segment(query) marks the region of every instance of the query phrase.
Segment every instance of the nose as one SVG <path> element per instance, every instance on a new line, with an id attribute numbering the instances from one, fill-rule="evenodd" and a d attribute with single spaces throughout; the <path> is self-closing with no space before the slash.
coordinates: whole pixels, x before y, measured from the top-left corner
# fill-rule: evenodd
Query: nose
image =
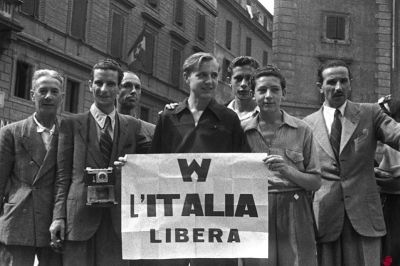
<path id="1" fill-rule="evenodd" d="M 248 87 L 248 79 L 247 81 L 244 77 L 241 82 L 240 87 L 244 89 Z"/>
<path id="2" fill-rule="evenodd" d="M 103 83 L 101 87 L 100 88 L 100 89 L 102 92 L 107 90 L 107 84 L 105 83 Z"/>
<path id="3" fill-rule="evenodd" d="M 337 81 L 335 85 L 335 91 L 338 91 L 342 90 L 342 85 L 340 81 Z"/>
<path id="4" fill-rule="evenodd" d="M 265 98 L 271 98 L 272 97 L 272 93 L 270 89 L 267 89 L 266 93 L 265 94 Z"/>
<path id="5" fill-rule="evenodd" d="M 48 99 L 52 97 L 52 93 L 50 90 L 46 93 L 45 98 L 46 99 Z"/>

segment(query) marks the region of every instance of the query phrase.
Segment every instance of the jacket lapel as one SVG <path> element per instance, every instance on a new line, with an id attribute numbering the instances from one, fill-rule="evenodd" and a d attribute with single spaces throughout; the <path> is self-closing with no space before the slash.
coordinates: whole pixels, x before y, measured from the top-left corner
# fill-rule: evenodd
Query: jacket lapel
<path id="1" fill-rule="evenodd" d="M 117 139 L 117 145 L 113 145 L 113 152 L 111 157 L 113 161 L 118 160 L 117 156 L 122 153 L 123 145 L 127 143 L 126 142 L 128 134 L 127 129 L 128 131 L 128 121 L 125 116 L 119 115 L 117 112 L 116 117 L 116 125 L 115 130 L 117 134 L 114 135 L 114 140 Z M 114 148 L 117 147 L 117 149 Z"/>
<path id="2" fill-rule="evenodd" d="M 360 117 L 359 115 L 360 111 L 358 105 L 355 104 L 349 101 L 348 100 L 346 107 L 343 118 L 342 132 L 340 149 L 340 153 L 342 152 L 344 148 L 347 144 L 350 138 L 354 132 L 359 122 Z"/>
<path id="3" fill-rule="evenodd" d="M 326 153 L 334 159 L 336 160 L 335 157 L 334 153 L 332 149 L 331 144 L 329 140 L 329 135 L 326 126 L 325 120 L 323 114 L 322 108 L 314 115 L 316 115 L 316 119 L 314 125 L 314 131 L 313 129 L 314 136 L 318 143 Z"/>
<path id="4" fill-rule="evenodd" d="M 79 119 L 78 131 L 83 143 L 84 143 L 85 147 L 86 161 L 84 164 L 90 166 L 88 163 L 93 159 L 95 164 L 97 165 L 96 167 L 103 165 L 102 161 L 103 161 L 100 150 L 98 141 L 97 130 L 97 126 L 95 121 L 89 111 Z"/>
<path id="5" fill-rule="evenodd" d="M 44 145 L 43 141 L 39 133 L 37 133 L 37 128 L 35 122 L 34 124 L 33 116 L 30 116 L 26 121 L 23 127 L 22 138 L 22 142 L 25 149 L 32 159 L 37 165 L 39 168 L 42 164 L 45 156 L 47 152 Z"/>
<path id="6" fill-rule="evenodd" d="M 36 182 L 49 171 L 55 167 L 56 163 L 57 150 L 58 138 L 58 125 L 56 125 L 56 130 L 53 135 L 52 138 L 51 142 L 50 147 L 45 156 L 42 164 L 33 182 L 34 183 Z"/>

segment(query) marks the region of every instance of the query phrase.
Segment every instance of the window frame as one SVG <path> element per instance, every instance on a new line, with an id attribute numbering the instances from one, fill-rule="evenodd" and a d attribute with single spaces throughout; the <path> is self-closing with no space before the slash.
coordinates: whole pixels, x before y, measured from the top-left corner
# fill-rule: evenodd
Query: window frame
<path id="1" fill-rule="evenodd" d="M 65 92 L 63 108 L 63 112 L 72 113 L 79 113 L 81 110 L 81 103 L 80 99 L 82 98 L 83 82 L 79 80 L 69 77 L 71 76 L 66 76 L 68 77 L 65 77 Z M 76 112 L 71 112 L 70 110 L 66 110 L 66 108 L 68 101 L 68 82 L 70 81 L 76 83 L 77 83 L 78 87 L 77 88 L 77 92 L 76 97 L 77 101 L 76 106 Z"/>
<path id="2" fill-rule="evenodd" d="M 350 34 L 350 29 L 351 25 L 350 16 L 348 13 L 330 12 L 323 12 L 322 17 L 322 42 L 347 45 L 351 43 Z M 344 38 L 343 40 L 334 38 L 328 38 L 328 17 L 344 18 L 344 30 L 343 35 L 344 33 Z"/>

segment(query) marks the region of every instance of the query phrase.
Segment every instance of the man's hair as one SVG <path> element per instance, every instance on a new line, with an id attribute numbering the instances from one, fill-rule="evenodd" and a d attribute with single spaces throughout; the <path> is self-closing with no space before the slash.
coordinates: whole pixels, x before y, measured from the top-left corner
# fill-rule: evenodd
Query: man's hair
<path id="1" fill-rule="evenodd" d="M 236 67 L 249 66 L 255 69 L 258 69 L 260 65 L 258 61 L 254 58 L 249 56 L 240 56 L 233 59 L 228 68 L 228 73 L 230 77 L 232 74 L 233 69 Z"/>
<path id="2" fill-rule="evenodd" d="M 352 78 L 351 72 L 349 66 L 342 60 L 330 60 L 323 62 L 319 67 L 317 73 L 317 75 L 318 83 L 322 84 L 323 82 L 323 78 L 322 74 L 324 70 L 329 68 L 336 67 L 343 67 L 347 68 L 349 76 L 350 81 Z"/>
<path id="3" fill-rule="evenodd" d="M 40 70 L 36 70 L 33 74 L 32 81 L 32 86 L 31 91 L 35 91 L 36 83 L 38 79 L 44 76 L 47 76 L 55 79 L 59 81 L 61 86 L 60 85 L 60 90 L 64 89 L 63 88 L 63 82 L 64 80 L 60 73 L 56 72 L 58 71 L 47 69 L 38 69 Z"/>
<path id="4" fill-rule="evenodd" d="M 286 87 L 286 81 L 279 68 L 278 68 L 274 65 L 267 64 L 266 66 L 256 69 L 253 73 L 250 79 L 250 87 L 252 91 L 254 91 L 256 84 L 256 80 L 261 77 L 266 76 L 272 76 L 276 77 L 280 80 L 280 84 L 283 91 Z"/>
<path id="5" fill-rule="evenodd" d="M 91 71 L 91 79 L 93 82 L 94 76 L 94 71 L 97 69 L 108 70 L 112 70 L 117 71 L 118 75 L 118 85 L 120 85 L 123 77 L 123 72 L 120 64 L 116 61 L 112 59 L 108 58 L 105 59 L 100 61 L 94 65 Z"/>
<path id="6" fill-rule="evenodd" d="M 209 53 L 202 52 L 198 52 L 198 53 L 193 54 L 187 58 L 184 62 L 183 67 L 183 73 L 185 73 L 187 75 L 191 74 L 195 69 L 198 69 L 201 64 L 205 62 L 215 60 L 217 63 L 217 60 L 215 56 L 213 54 Z"/>

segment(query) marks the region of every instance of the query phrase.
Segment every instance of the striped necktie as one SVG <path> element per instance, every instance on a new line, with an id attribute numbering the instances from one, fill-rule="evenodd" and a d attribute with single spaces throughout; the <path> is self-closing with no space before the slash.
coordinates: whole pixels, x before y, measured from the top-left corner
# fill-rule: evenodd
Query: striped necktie
<path id="1" fill-rule="evenodd" d="M 337 108 L 335 111 L 334 118 L 334 120 L 332 124 L 331 131 L 329 139 L 334 153 L 337 160 L 339 162 L 340 143 L 341 139 L 342 126 L 340 118 L 341 113 L 340 112 Z"/>
<path id="2" fill-rule="evenodd" d="M 113 142 L 109 132 L 111 128 L 111 120 L 109 116 L 107 116 L 104 127 L 101 131 L 100 136 L 100 150 L 102 154 L 102 156 L 107 165 L 109 164 L 111 155 Z"/>

